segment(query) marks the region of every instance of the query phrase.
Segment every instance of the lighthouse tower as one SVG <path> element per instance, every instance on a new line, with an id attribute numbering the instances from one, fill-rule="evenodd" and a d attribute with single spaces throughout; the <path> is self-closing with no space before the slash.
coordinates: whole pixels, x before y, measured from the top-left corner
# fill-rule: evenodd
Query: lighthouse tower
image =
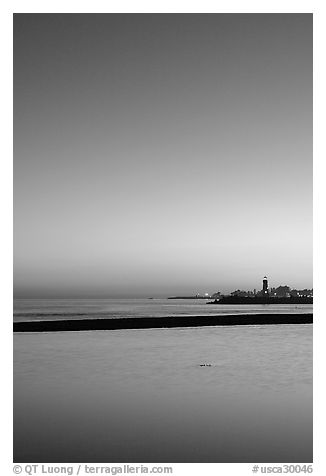
<path id="1" fill-rule="evenodd" d="M 266 276 L 264 276 L 263 281 L 263 286 L 262 293 L 264 296 L 268 296 L 269 292 L 268 291 L 268 280 Z"/>

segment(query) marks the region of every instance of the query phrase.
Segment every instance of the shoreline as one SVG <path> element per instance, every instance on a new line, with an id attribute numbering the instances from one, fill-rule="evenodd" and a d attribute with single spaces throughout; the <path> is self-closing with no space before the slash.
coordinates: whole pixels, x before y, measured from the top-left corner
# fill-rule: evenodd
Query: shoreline
<path id="1" fill-rule="evenodd" d="M 283 314 L 246 314 L 210 316 L 194 316 L 186 317 L 182 316 L 166 317 L 158 317 L 154 318 L 150 317 L 110 319 L 79 319 L 71 320 L 41 321 L 25 321 L 13 323 L 13 332 L 59 332 L 80 331 L 103 330 L 143 329 L 158 328 L 192 327 L 215 326 L 262 325 L 295 324 L 313 324 L 313 313 L 297 314 Z"/>

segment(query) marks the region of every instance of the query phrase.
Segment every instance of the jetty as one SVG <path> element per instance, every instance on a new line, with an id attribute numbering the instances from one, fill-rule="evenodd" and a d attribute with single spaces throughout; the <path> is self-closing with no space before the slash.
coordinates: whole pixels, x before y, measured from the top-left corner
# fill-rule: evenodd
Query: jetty
<path id="1" fill-rule="evenodd" d="M 272 313 L 262 313 L 260 314 L 249 314 L 198 316 L 144 317 L 137 318 L 89 319 L 51 320 L 45 320 L 13 322 L 13 332 L 56 332 L 79 331 L 110 330 L 164 328 L 187 328 L 192 327 L 215 326 L 273 325 L 292 324 L 313 324 L 313 313 L 284 313 L 280 314 Z"/>

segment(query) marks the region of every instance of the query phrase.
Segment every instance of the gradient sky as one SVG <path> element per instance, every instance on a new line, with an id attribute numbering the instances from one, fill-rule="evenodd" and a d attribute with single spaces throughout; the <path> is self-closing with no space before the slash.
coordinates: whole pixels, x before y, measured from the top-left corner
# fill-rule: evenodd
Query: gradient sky
<path id="1" fill-rule="evenodd" d="M 312 287 L 312 14 L 14 14 L 14 291 L 16 297 L 100 297 L 165 295 L 208 291 L 261 288 L 262 277 L 267 273 L 271 285 L 287 284 L 294 288 Z"/>

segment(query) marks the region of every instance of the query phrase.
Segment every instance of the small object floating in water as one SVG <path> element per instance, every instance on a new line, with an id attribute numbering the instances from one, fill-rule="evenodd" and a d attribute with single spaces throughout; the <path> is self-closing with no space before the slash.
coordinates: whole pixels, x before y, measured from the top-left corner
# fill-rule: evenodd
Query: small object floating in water
<path id="1" fill-rule="evenodd" d="M 205 363 L 204 364 L 200 364 L 200 367 L 210 367 L 213 365 Z"/>

